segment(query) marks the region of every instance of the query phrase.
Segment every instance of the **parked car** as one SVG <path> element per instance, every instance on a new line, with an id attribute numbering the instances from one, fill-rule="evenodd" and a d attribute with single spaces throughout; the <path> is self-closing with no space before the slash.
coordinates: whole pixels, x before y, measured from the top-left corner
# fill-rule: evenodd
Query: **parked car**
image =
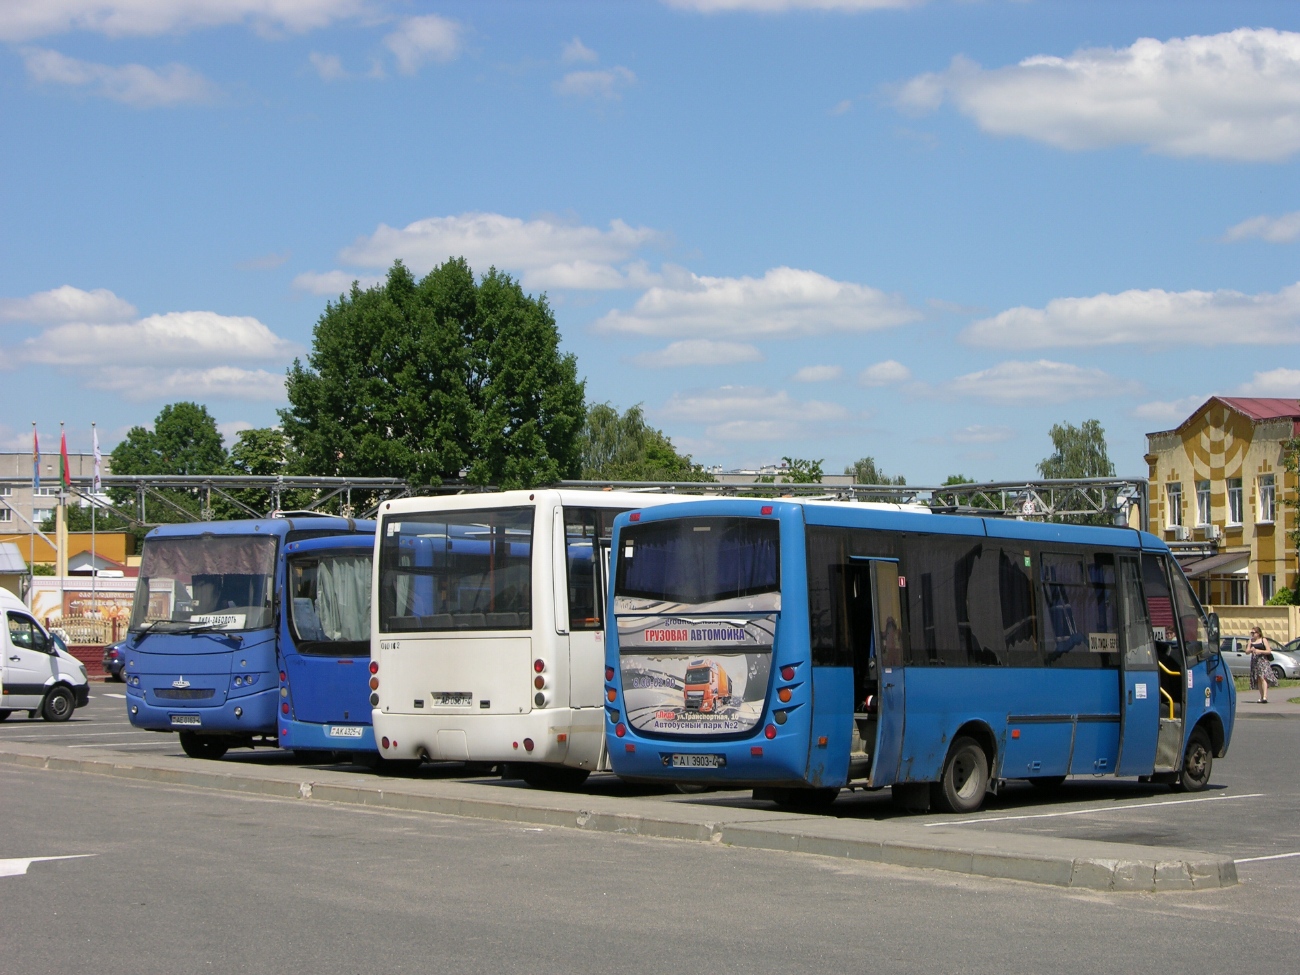
<path id="1" fill-rule="evenodd" d="M 124 671 L 125 661 L 124 640 L 104 646 L 102 665 L 105 673 L 110 679 L 122 682 L 126 680 Z"/>
<path id="2" fill-rule="evenodd" d="M 1221 655 L 1233 676 L 1249 676 L 1251 659 L 1247 648 L 1249 636 L 1221 636 L 1220 651 Z M 1300 679 L 1300 656 L 1286 652 L 1281 644 L 1270 638 L 1264 637 L 1273 654 L 1272 669 L 1277 678 Z"/>

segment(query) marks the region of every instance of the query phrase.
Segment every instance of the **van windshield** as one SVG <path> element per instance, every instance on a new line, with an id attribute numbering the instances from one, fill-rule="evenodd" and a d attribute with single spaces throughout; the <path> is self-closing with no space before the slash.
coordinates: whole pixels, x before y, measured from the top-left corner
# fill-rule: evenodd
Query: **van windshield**
<path id="1" fill-rule="evenodd" d="M 132 632 L 147 629 L 163 632 L 199 630 L 243 631 L 271 626 L 271 604 L 277 540 L 272 536 L 220 536 L 211 535 L 146 539 L 130 624 Z"/>

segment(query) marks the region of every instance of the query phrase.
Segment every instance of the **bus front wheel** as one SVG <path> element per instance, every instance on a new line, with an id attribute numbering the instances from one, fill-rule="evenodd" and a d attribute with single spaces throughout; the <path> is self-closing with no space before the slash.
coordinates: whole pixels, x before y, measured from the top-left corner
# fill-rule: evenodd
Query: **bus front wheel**
<path id="1" fill-rule="evenodd" d="M 982 806 L 989 781 L 989 760 L 982 747 L 973 739 L 965 736 L 955 739 L 945 762 L 941 780 L 932 787 L 932 802 L 942 810 L 953 813 L 968 813 L 976 811 Z"/>
<path id="2" fill-rule="evenodd" d="M 218 738 L 211 736 L 206 736 L 193 732 L 180 732 L 179 737 L 181 746 L 186 755 L 192 758 L 216 760 L 221 758 L 228 750 L 227 743 Z"/>
<path id="3" fill-rule="evenodd" d="M 1202 791 L 1209 783 L 1212 770 L 1213 756 L 1212 745 L 1209 736 L 1203 727 L 1196 727 L 1191 734 L 1186 747 L 1183 764 L 1173 784 L 1174 791 Z"/>

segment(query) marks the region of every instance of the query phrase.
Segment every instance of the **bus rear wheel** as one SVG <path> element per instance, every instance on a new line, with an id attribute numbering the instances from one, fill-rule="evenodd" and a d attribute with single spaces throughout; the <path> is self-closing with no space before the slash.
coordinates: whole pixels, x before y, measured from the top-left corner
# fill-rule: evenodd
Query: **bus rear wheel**
<path id="1" fill-rule="evenodd" d="M 519 763 L 516 774 L 530 787 L 555 791 L 568 791 L 581 787 L 589 777 L 589 772 L 583 769 Z"/>
<path id="2" fill-rule="evenodd" d="M 228 750 L 228 744 L 221 739 L 211 736 L 206 736 L 193 732 L 180 732 L 179 737 L 181 746 L 186 755 L 192 758 L 213 760 L 220 759 Z"/>
<path id="3" fill-rule="evenodd" d="M 968 813 L 976 811 L 982 806 L 989 781 L 989 760 L 983 748 L 973 739 L 963 736 L 954 741 L 944 765 L 941 780 L 931 787 L 932 803 L 941 810 L 952 813 Z"/>
<path id="4" fill-rule="evenodd" d="M 1203 790 L 1209 783 L 1212 771 L 1213 755 L 1212 745 L 1208 734 L 1201 726 L 1192 731 L 1186 747 L 1183 764 L 1172 786 L 1175 791 L 1184 791 L 1193 792 Z"/>

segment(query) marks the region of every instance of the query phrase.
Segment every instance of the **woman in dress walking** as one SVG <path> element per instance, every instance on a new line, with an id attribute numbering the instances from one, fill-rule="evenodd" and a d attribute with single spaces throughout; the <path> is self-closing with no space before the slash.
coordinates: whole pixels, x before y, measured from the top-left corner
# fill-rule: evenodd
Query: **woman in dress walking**
<path id="1" fill-rule="evenodd" d="M 1276 686 L 1278 680 L 1271 667 L 1272 655 L 1259 627 L 1252 627 L 1248 644 L 1248 651 L 1251 655 L 1250 682 L 1259 692 L 1259 703 L 1267 703 L 1268 686 Z"/>

